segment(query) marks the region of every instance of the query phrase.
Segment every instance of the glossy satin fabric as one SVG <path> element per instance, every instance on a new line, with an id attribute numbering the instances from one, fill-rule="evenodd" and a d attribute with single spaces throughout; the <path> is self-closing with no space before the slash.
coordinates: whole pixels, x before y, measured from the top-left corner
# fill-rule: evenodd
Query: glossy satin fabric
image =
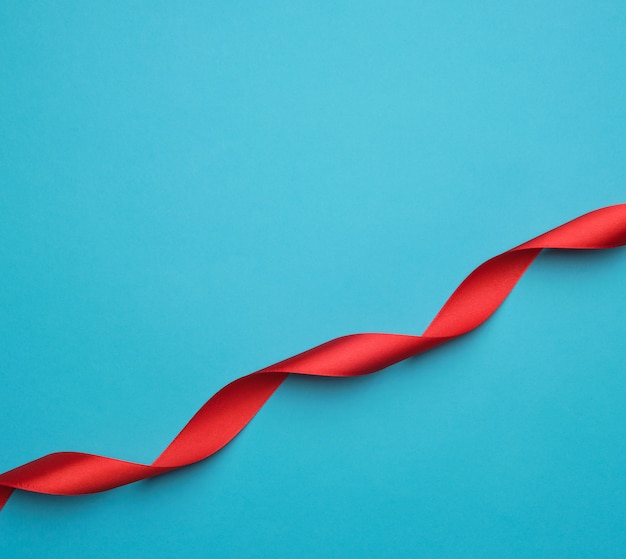
<path id="1" fill-rule="evenodd" d="M 151 465 L 146 465 L 78 452 L 62 452 L 50 454 L 6 472 L 0 475 L 0 509 L 15 489 L 58 495 L 74 495 L 99 492 L 158 475 L 204 459 L 221 449 L 241 431 L 281 384 L 289 374 L 345 377 L 369 374 L 442 344 L 479 326 L 495 311 L 542 249 L 604 249 L 626 245 L 626 204 L 602 208 L 584 215 L 497 256 L 485 262 L 471 273 L 454 292 L 422 335 L 418 336 L 377 333 L 354 334 L 337 338 L 292 357 L 231 382 L 207 401 L 157 459 Z"/>

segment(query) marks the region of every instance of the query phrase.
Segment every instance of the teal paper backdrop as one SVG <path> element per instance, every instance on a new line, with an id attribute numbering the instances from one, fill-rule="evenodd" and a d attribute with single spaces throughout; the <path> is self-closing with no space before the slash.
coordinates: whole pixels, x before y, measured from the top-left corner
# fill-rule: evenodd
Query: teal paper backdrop
<path id="1" fill-rule="evenodd" d="M 592 209 L 626 201 L 626 5 L 622 2 L 48 2 L 0 1 L 0 472 L 52 451 L 75 450 L 150 463 L 207 398 L 229 381 L 339 335 L 367 331 L 421 333 L 460 281 L 483 260 Z M 591 253 L 543 253 L 489 323 L 462 340 L 369 377 L 349 380 L 290 378 L 237 439 L 212 459 L 172 474 L 98 495 L 71 498 L 15 493 L 0 515 L 0 557 L 262 557 L 623 558 L 626 547 L 626 250 Z"/>

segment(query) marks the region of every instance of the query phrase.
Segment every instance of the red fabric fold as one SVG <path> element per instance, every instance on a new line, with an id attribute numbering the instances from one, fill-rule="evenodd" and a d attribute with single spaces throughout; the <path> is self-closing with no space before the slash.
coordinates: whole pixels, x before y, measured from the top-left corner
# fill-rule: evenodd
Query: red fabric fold
<path id="1" fill-rule="evenodd" d="M 421 336 L 375 333 L 354 334 L 337 338 L 270 366 L 231 382 L 207 401 L 157 459 L 150 466 L 96 455 L 72 452 L 53 453 L 0 474 L 0 509 L 15 489 L 55 495 L 74 495 L 100 492 L 165 473 L 204 459 L 218 451 L 235 437 L 249 422 L 282 383 L 289 374 L 345 377 L 369 374 L 426 351 L 473 330 L 491 316 L 512 290 L 525 271 L 544 248 L 567 249 L 598 249 L 613 248 L 626 245 L 626 203 L 599 209 L 577 218 L 487 261 L 474 270 L 454 292 Z"/>

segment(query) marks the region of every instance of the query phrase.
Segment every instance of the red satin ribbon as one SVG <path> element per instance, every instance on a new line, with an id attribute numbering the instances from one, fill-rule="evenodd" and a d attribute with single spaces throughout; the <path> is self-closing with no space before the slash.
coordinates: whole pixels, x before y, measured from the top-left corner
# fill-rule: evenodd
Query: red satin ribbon
<path id="1" fill-rule="evenodd" d="M 55 495 L 74 495 L 100 492 L 165 473 L 204 459 L 221 449 L 243 429 L 289 374 L 344 377 L 369 374 L 449 341 L 470 331 L 485 321 L 503 301 L 543 248 L 568 249 L 603 249 L 626 245 L 626 204 L 606 207 L 586 214 L 487 261 L 472 272 L 451 296 L 422 336 L 370 333 L 343 336 L 231 382 L 207 401 L 157 459 L 150 466 L 86 453 L 64 452 L 49 454 L 0 475 L 0 509 L 15 489 Z"/>

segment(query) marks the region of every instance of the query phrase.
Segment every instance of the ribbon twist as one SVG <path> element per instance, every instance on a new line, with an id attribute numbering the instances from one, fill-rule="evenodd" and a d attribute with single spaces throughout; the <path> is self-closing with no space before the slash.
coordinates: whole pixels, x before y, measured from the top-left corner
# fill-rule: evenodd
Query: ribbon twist
<path id="1" fill-rule="evenodd" d="M 74 452 L 60 452 L 46 455 L 0 475 L 0 509 L 15 489 L 55 495 L 77 495 L 104 491 L 165 473 L 205 459 L 221 449 L 243 429 L 290 373 L 319 376 L 346 377 L 370 374 L 447 342 L 476 328 L 494 313 L 542 249 L 604 249 L 626 245 L 626 203 L 599 209 L 581 216 L 487 261 L 474 270 L 453 293 L 421 336 L 374 333 L 364 333 L 339 337 L 275 364 L 233 381 L 220 390 L 205 403 L 155 461 L 147 465 L 90 454 Z"/>

